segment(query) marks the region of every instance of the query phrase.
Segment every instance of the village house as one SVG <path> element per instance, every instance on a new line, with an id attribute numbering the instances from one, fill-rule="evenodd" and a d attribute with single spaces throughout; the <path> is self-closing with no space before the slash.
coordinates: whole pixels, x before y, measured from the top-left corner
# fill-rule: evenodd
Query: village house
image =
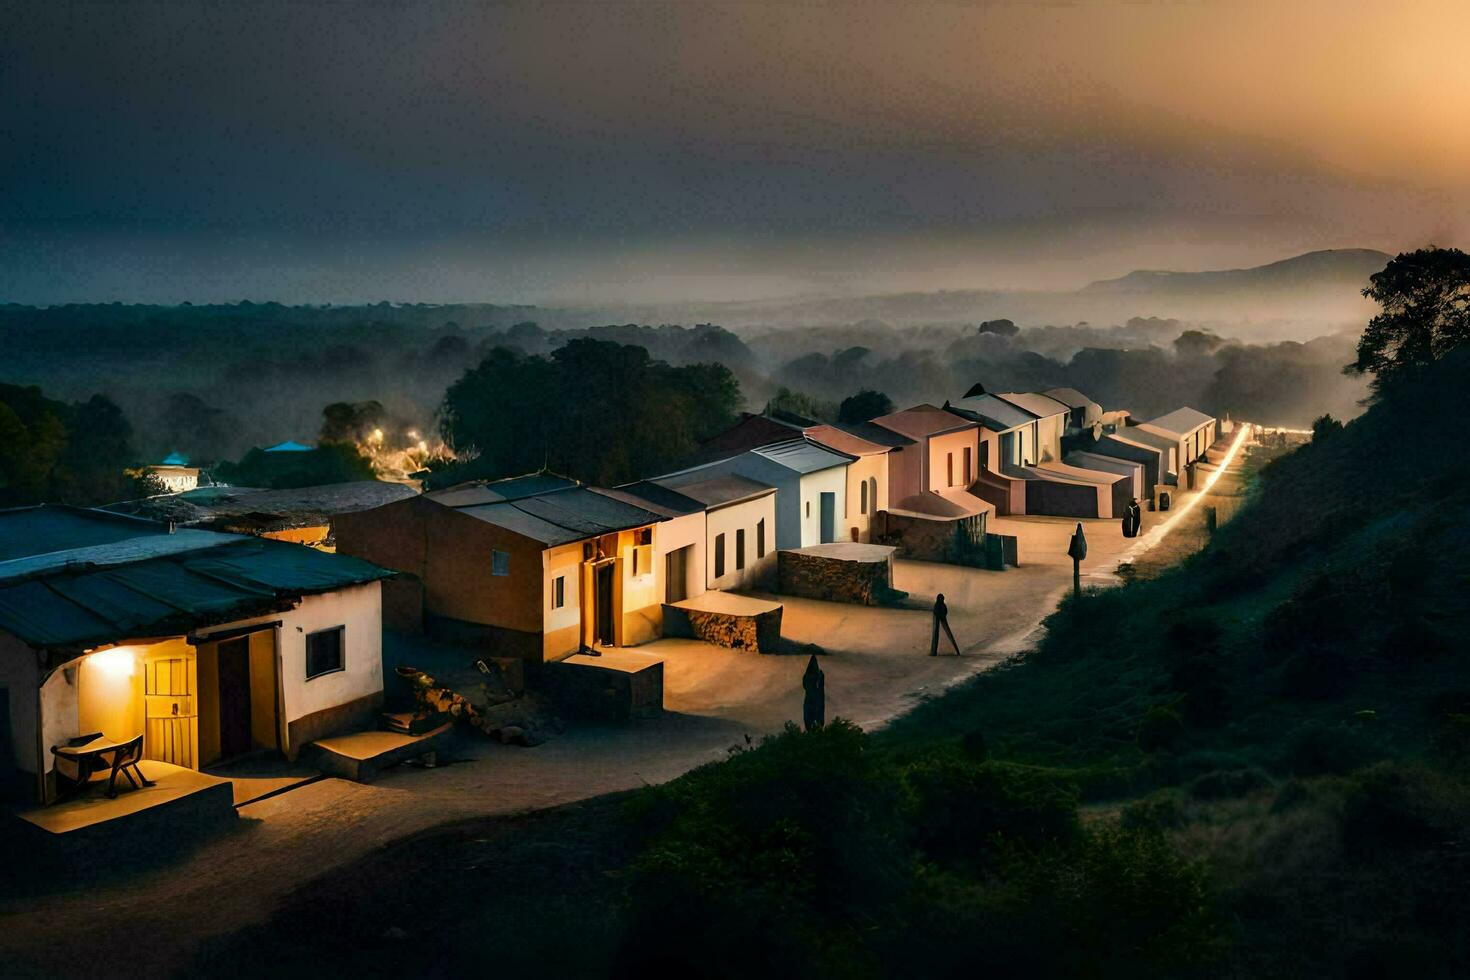
<path id="1" fill-rule="evenodd" d="M 1067 434 L 1077 434 L 1095 431 L 1103 423 L 1104 413 L 1101 405 L 1075 389 L 1067 387 L 1059 387 L 1046 390 L 1043 394 L 1067 407 L 1068 411 L 1067 426 Z"/>
<path id="2" fill-rule="evenodd" d="M 703 513 L 706 524 L 703 554 L 704 588 L 729 590 L 769 588 L 774 584 L 775 566 L 774 562 L 777 515 L 777 492 L 775 487 L 733 474 L 721 473 L 709 468 L 698 468 L 644 482 L 686 498 Z M 642 496 L 646 493 L 639 484 L 630 489 Z M 694 594 L 677 597 L 670 596 L 667 601 L 674 602 Z"/>
<path id="3" fill-rule="evenodd" d="M 1092 451 L 1103 455 L 1143 462 L 1146 468 L 1146 480 L 1154 489 L 1153 494 L 1160 485 L 1177 485 L 1179 447 L 1178 440 L 1144 429 L 1140 426 L 1127 426 L 1105 434 L 1098 440 Z"/>
<path id="4" fill-rule="evenodd" d="M 261 539 L 166 525 L 96 510 L 46 505 L 0 512 L 0 707 L 6 712 L 8 744 L 0 765 L 9 769 L 7 782 L 29 782 L 40 802 L 54 801 L 78 768 L 52 750 L 100 732 L 80 747 L 136 744 L 148 771 L 156 775 L 199 769 L 255 750 L 271 750 L 292 758 L 311 741 L 372 725 L 383 698 L 380 582 L 392 573 L 367 562 Z"/>
<path id="5" fill-rule="evenodd" d="M 173 523 L 179 527 L 192 527 L 252 535 L 333 550 L 332 522 L 338 515 L 371 509 L 416 495 L 417 491 L 406 484 L 366 480 L 299 488 L 275 490 L 244 487 L 210 486 L 165 496 L 158 496 L 108 505 L 105 510 Z"/>
<path id="6" fill-rule="evenodd" d="M 665 516 L 552 474 L 536 474 L 491 482 L 474 482 L 424 494 L 339 517 L 335 527 L 338 550 L 414 576 L 421 590 L 422 620 L 435 634 L 485 645 L 492 655 L 540 663 L 559 659 L 593 646 L 632 646 L 660 636 L 666 567 L 656 559 L 655 537 Z M 395 606 L 394 624 L 413 625 L 413 617 Z"/>
<path id="7" fill-rule="evenodd" d="M 188 457 L 177 452 L 172 452 L 160 462 L 148 465 L 142 468 L 143 472 L 157 481 L 170 493 L 178 493 L 193 490 L 199 485 L 200 469 L 191 465 Z"/>
<path id="8" fill-rule="evenodd" d="M 1158 418 L 1138 425 L 1136 429 L 1173 440 L 1177 448 L 1177 467 L 1182 471 L 1204 455 L 1218 437 L 1218 424 L 1215 418 L 1188 407 L 1183 407 Z"/>
<path id="9" fill-rule="evenodd" d="M 837 541 L 847 521 L 847 468 L 857 457 L 823 447 L 793 431 L 794 438 L 753 448 L 725 459 L 720 459 L 658 478 L 659 482 L 682 477 L 693 470 L 704 471 L 708 476 L 725 475 L 737 476 L 776 489 L 774 543 L 777 549 L 796 548 Z"/>
<path id="10" fill-rule="evenodd" d="M 993 434 L 978 424 L 932 405 L 924 404 L 871 420 L 871 425 L 907 439 L 912 443 L 888 455 L 889 505 L 881 518 L 883 539 L 895 543 L 906 556 L 938 560 L 947 558 L 958 526 L 960 535 L 976 550 L 983 546 L 989 514 L 996 509 L 976 492 L 985 452 L 995 452 Z"/>

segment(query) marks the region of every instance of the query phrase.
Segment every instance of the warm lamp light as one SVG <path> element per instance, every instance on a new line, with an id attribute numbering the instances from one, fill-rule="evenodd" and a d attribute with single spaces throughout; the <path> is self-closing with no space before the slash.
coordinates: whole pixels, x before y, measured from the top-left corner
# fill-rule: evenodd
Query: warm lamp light
<path id="1" fill-rule="evenodd" d="M 91 655 L 91 660 L 98 669 L 110 676 L 119 677 L 131 677 L 135 670 L 135 658 L 132 649 L 125 647 L 115 647 Z"/>

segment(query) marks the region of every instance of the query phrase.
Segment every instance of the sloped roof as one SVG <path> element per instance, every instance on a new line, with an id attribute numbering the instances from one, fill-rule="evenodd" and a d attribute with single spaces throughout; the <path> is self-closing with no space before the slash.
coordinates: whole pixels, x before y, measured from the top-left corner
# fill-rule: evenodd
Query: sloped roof
<path id="1" fill-rule="evenodd" d="M 886 428 L 915 440 L 927 439 L 932 436 L 973 427 L 976 423 L 929 404 L 922 404 L 905 410 L 873 419 L 872 424 Z"/>
<path id="2" fill-rule="evenodd" d="M 965 397 L 954 403 L 947 403 L 947 408 L 950 413 L 977 421 L 998 432 L 1003 432 L 1037 421 L 1037 416 L 1010 402 L 989 393 Z"/>
<path id="3" fill-rule="evenodd" d="M 427 498 L 448 507 L 466 507 L 518 499 L 578 486 L 577 481 L 549 473 L 540 472 L 492 481 L 473 481 L 426 493 Z"/>
<path id="4" fill-rule="evenodd" d="M 1189 407 L 1182 407 L 1146 423 L 1155 428 L 1183 436 L 1193 432 L 1197 429 L 1214 421 L 1213 417 Z"/>
<path id="5" fill-rule="evenodd" d="M 455 508 L 461 513 L 496 525 L 548 546 L 563 544 L 659 522 L 665 516 L 611 495 L 580 486 L 574 486 L 539 495 Z"/>
<path id="6" fill-rule="evenodd" d="M 1065 461 L 1071 465 L 1108 472 L 1121 472 L 1133 475 L 1139 473 L 1144 465 L 1142 462 L 1085 451 L 1077 451 L 1066 454 Z"/>
<path id="7" fill-rule="evenodd" d="M 1103 438 L 1115 438 L 1141 445 L 1162 450 L 1177 450 L 1178 446 L 1177 440 L 1142 428 L 1136 425 L 1118 429 L 1115 433 Z"/>
<path id="8" fill-rule="evenodd" d="M 1067 387 L 1057 387 L 1045 391 L 1044 395 L 1072 408 L 1084 408 L 1096 405 L 1100 408 L 1100 404 L 1073 388 Z"/>
<path id="9" fill-rule="evenodd" d="M 813 473 L 850 463 L 855 458 L 847 454 L 823 447 L 805 438 L 798 438 L 750 450 L 751 452 L 796 472 L 803 474 Z"/>
<path id="10" fill-rule="evenodd" d="M 833 428 L 843 431 L 869 442 L 895 449 L 915 444 L 915 440 L 891 429 L 870 422 L 852 423 L 833 423 Z"/>
<path id="11" fill-rule="evenodd" d="M 327 524 L 333 515 L 371 509 L 417 494 L 413 488 L 404 484 L 367 480 L 279 490 L 229 487 L 212 487 L 108 505 L 106 510 L 184 525 L 203 525 L 225 530 L 247 529 L 262 532 Z"/>
<path id="12" fill-rule="evenodd" d="M 156 465 L 163 466 L 172 466 L 185 467 L 189 466 L 189 456 L 178 452 L 172 452 Z"/>
<path id="13" fill-rule="evenodd" d="M 48 506 L 0 513 L 0 540 L 14 542 L 12 533 L 44 526 L 63 533 L 54 539 L 30 538 L 32 555 L 17 555 L 14 545 L 6 552 L 13 556 L 0 567 L 0 628 L 34 647 L 79 649 L 138 636 L 172 634 L 261 614 L 308 594 L 315 594 L 389 577 L 394 573 L 356 558 L 328 554 L 286 543 L 198 530 L 169 533 L 165 525 L 95 511 Z M 53 549 L 60 542 L 71 546 L 59 551 Z M 133 534 L 119 537 L 130 524 Z"/>
<path id="14" fill-rule="evenodd" d="M 893 448 L 889 445 L 878 443 L 828 424 L 819 424 L 806 428 L 805 433 L 807 438 L 823 446 L 851 456 L 863 456 L 887 453 Z"/>
<path id="15" fill-rule="evenodd" d="M 312 451 L 313 447 L 296 442 L 292 440 L 288 440 L 265 449 L 264 452 L 303 452 Z"/>
<path id="16" fill-rule="evenodd" d="M 694 470 L 672 476 L 655 478 L 655 482 L 699 503 L 706 509 L 714 509 L 774 493 L 776 488 L 758 481 L 735 475 L 710 475 L 704 470 Z"/>
<path id="17" fill-rule="evenodd" d="M 802 426 L 794 423 L 762 415 L 743 413 L 741 419 L 731 427 L 702 442 L 695 456 L 697 461 L 710 461 L 732 457 L 746 451 L 779 442 L 787 441 L 800 434 Z"/>
<path id="18" fill-rule="evenodd" d="M 652 481 L 644 480 L 614 488 L 592 488 L 594 491 L 651 511 L 667 518 L 673 518 L 703 511 L 705 507 L 702 503 L 683 494 Z"/>
<path id="19" fill-rule="evenodd" d="M 997 396 L 1039 418 L 1044 418 L 1060 414 L 1065 414 L 1069 409 L 1068 405 L 1046 395 L 1032 392 L 1008 392 Z"/>

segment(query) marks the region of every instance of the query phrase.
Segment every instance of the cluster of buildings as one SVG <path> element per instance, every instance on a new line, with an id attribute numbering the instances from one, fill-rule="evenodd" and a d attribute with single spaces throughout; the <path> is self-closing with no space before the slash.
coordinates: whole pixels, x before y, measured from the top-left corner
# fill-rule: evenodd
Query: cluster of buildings
<path id="1" fill-rule="evenodd" d="M 94 732 L 117 744 L 142 736 L 143 758 L 193 770 L 255 749 L 294 755 L 315 740 L 373 724 L 383 700 L 382 628 L 427 629 L 535 669 L 601 648 L 632 647 L 663 635 L 667 612 L 710 593 L 774 590 L 780 553 L 842 554 L 848 546 L 935 560 L 968 561 L 986 551 L 997 515 L 1121 518 L 1127 504 L 1188 480 L 1219 434 L 1216 420 L 1187 407 L 1138 425 L 1073 391 L 989 393 L 978 385 L 953 402 L 920 405 L 858 424 L 826 424 L 789 415 L 745 415 L 678 471 L 609 489 L 542 473 L 419 493 L 393 483 L 258 492 L 209 487 L 102 511 L 48 505 L 0 512 L 0 736 L 0 775 L 28 784 L 43 802 L 59 794 L 57 745 Z"/>

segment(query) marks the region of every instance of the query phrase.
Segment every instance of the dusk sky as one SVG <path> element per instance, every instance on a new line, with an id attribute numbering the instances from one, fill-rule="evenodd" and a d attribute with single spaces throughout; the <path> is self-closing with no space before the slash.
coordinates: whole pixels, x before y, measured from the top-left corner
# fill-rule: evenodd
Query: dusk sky
<path id="1" fill-rule="evenodd" d="M 1261 263 L 1316 247 L 1463 245 L 1470 226 L 1470 2 L 1044 3 L 508 2 L 500 3 L 126 4 L 25 3 L 0 5 L 0 301 L 550 301 L 728 299 L 909 289 L 1072 286 L 1139 267 L 1200 268 Z"/>

